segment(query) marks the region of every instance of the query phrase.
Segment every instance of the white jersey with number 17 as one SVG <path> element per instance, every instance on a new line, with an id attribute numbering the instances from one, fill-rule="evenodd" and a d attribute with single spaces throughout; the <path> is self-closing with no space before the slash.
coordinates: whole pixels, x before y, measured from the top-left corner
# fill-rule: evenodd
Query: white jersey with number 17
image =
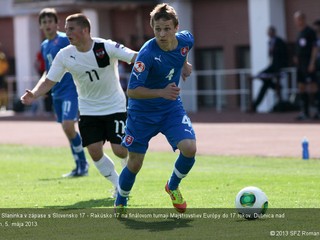
<path id="1" fill-rule="evenodd" d="M 56 56 L 47 75 L 48 79 L 56 82 L 60 81 L 65 72 L 69 72 L 72 74 L 78 93 L 79 106 L 80 114 L 94 116 L 108 115 L 119 112 L 126 112 L 126 98 L 119 81 L 118 60 L 130 63 L 135 53 L 134 51 L 119 44 L 111 40 L 107 40 L 98 38 L 93 38 L 93 44 L 91 49 L 87 52 L 79 52 L 74 45 L 70 45 L 60 50 Z"/>

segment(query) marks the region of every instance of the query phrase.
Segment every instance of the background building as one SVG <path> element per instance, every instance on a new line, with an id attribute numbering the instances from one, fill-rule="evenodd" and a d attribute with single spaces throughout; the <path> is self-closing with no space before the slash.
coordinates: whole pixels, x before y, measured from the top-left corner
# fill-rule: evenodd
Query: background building
<path id="1" fill-rule="evenodd" d="M 315 0 L 176 0 L 167 0 L 177 9 L 180 19 L 180 30 L 188 29 L 195 35 L 195 45 L 189 60 L 193 63 L 194 69 L 191 79 L 181 84 L 184 91 L 182 97 L 188 111 L 197 111 L 201 109 L 215 110 L 234 109 L 246 110 L 252 97 L 259 87 L 260 81 L 250 82 L 249 76 L 258 72 L 268 64 L 267 47 L 267 28 L 271 25 L 275 26 L 280 36 L 287 40 L 290 56 L 292 56 L 293 46 L 297 32 L 294 26 L 293 17 L 294 12 L 298 10 L 305 12 L 309 24 L 319 18 L 320 1 Z M 15 96 L 19 97 L 27 88 L 31 88 L 39 78 L 35 66 L 36 55 L 39 50 L 42 37 L 38 22 L 37 15 L 40 10 L 45 7 L 55 7 L 61 16 L 60 29 L 64 31 L 64 18 L 70 14 L 83 11 L 92 21 L 92 35 L 116 40 L 137 50 L 145 40 L 153 36 L 149 23 L 149 13 L 156 4 L 162 1 L 150 0 L 120 0 L 115 1 L 104 0 L 7 0 L 0 2 L 0 37 L 1 47 L 8 57 L 11 64 L 9 81 L 13 84 L 13 90 L 12 100 Z M 259 111 L 269 111 L 274 104 L 272 91 L 262 105 Z"/>

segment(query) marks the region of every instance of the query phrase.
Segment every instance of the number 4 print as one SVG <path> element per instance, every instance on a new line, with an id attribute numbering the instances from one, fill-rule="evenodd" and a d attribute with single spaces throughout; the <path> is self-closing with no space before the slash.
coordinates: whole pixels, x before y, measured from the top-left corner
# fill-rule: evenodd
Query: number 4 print
<path id="1" fill-rule="evenodd" d="M 190 127 L 192 127 L 192 124 L 190 118 L 186 115 L 184 115 L 182 121 L 182 123 L 188 125 Z"/>

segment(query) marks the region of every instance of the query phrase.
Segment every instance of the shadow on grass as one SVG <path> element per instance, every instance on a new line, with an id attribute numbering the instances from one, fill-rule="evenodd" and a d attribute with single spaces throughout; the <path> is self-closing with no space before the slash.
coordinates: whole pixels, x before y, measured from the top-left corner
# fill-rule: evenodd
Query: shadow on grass
<path id="1" fill-rule="evenodd" d="M 125 226 L 125 227 L 130 229 L 139 231 L 142 230 L 146 230 L 150 232 L 171 231 L 177 229 L 194 227 L 191 223 L 194 219 L 178 219 L 170 218 L 168 219 L 163 220 L 147 219 L 143 220 L 131 219 L 119 219 L 119 222 Z"/>
<path id="2" fill-rule="evenodd" d="M 37 180 L 41 181 L 45 181 L 43 182 L 50 181 L 64 180 L 68 181 L 77 180 L 81 178 L 87 177 L 88 176 L 73 177 L 66 177 L 60 176 L 62 177 L 48 178 L 41 178 Z"/>
<path id="3" fill-rule="evenodd" d="M 109 207 L 113 207 L 115 199 L 113 198 L 104 198 L 102 199 L 93 199 L 85 201 L 81 201 L 73 204 L 71 205 L 64 205 L 48 206 L 44 206 L 44 208 L 48 208 L 65 210 L 74 209 L 83 209 L 94 208 Z"/>
<path id="4" fill-rule="evenodd" d="M 38 180 L 41 181 L 45 181 L 43 182 L 50 181 L 65 180 L 66 178 L 61 177 L 58 177 L 54 178 L 43 178 Z M 72 178 L 68 178 L 68 180 L 70 179 Z"/>

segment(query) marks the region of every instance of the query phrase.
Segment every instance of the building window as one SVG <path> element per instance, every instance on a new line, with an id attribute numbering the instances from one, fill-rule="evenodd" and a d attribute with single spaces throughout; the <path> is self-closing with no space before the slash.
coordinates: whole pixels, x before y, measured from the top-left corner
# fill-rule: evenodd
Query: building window
<path id="1" fill-rule="evenodd" d="M 214 48 L 212 49 L 200 49 L 196 51 L 196 60 L 197 58 L 196 66 L 198 71 L 199 69 L 199 74 L 197 75 L 198 97 L 198 108 L 205 107 L 212 107 L 216 105 L 217 97 L 211 92 L 224 87 L 224 82 L 222 78 L 225 76 L 214 74 L 213 70 L 223 69 L 224 65 L 224 56 L 222 48 Z M 220 101 L 224 101 L 223 97 Z M 209 73 L 211 69 L 212 73 Z"/>
<path id="2" fill-rule="evenodd" d="M 251 93 L 250 94 L 246 94 L 244 100 L 243 97 L 245 95 L 237 95 L 236 104 L 239 108 L 240 106 L 241 108 L 241 103 L 244 104 L 246 109 L 248 109 L 249 108 L 251 104 L 251 100 L 252 96 L 251 95 L 252 83 L 249 75 L 243 76 L 244 75 L 239 74 L 238 76 L 237 74 L 236 84 L 236 88 L 240 90 L 249 90 L 247 91 Z M 250 47 L 248 46 L 237 46 L 236 49 L 236 68 L 239 69 L 251 69 L 251 54 Z M 245 77 L 245 80 L 242 79 L 241 83 L 241 78 Z M 242 106 L 243 109 L 245 107 L 243 106 Z"/>
<path id="3" fill-rule="evenodd" d="M 239 69 L 246 68 L 251 68 L 250 48 L 249 46 L 239 46 L 237 47 L 236 48 L 236 68 L 241 68 Z"/>

